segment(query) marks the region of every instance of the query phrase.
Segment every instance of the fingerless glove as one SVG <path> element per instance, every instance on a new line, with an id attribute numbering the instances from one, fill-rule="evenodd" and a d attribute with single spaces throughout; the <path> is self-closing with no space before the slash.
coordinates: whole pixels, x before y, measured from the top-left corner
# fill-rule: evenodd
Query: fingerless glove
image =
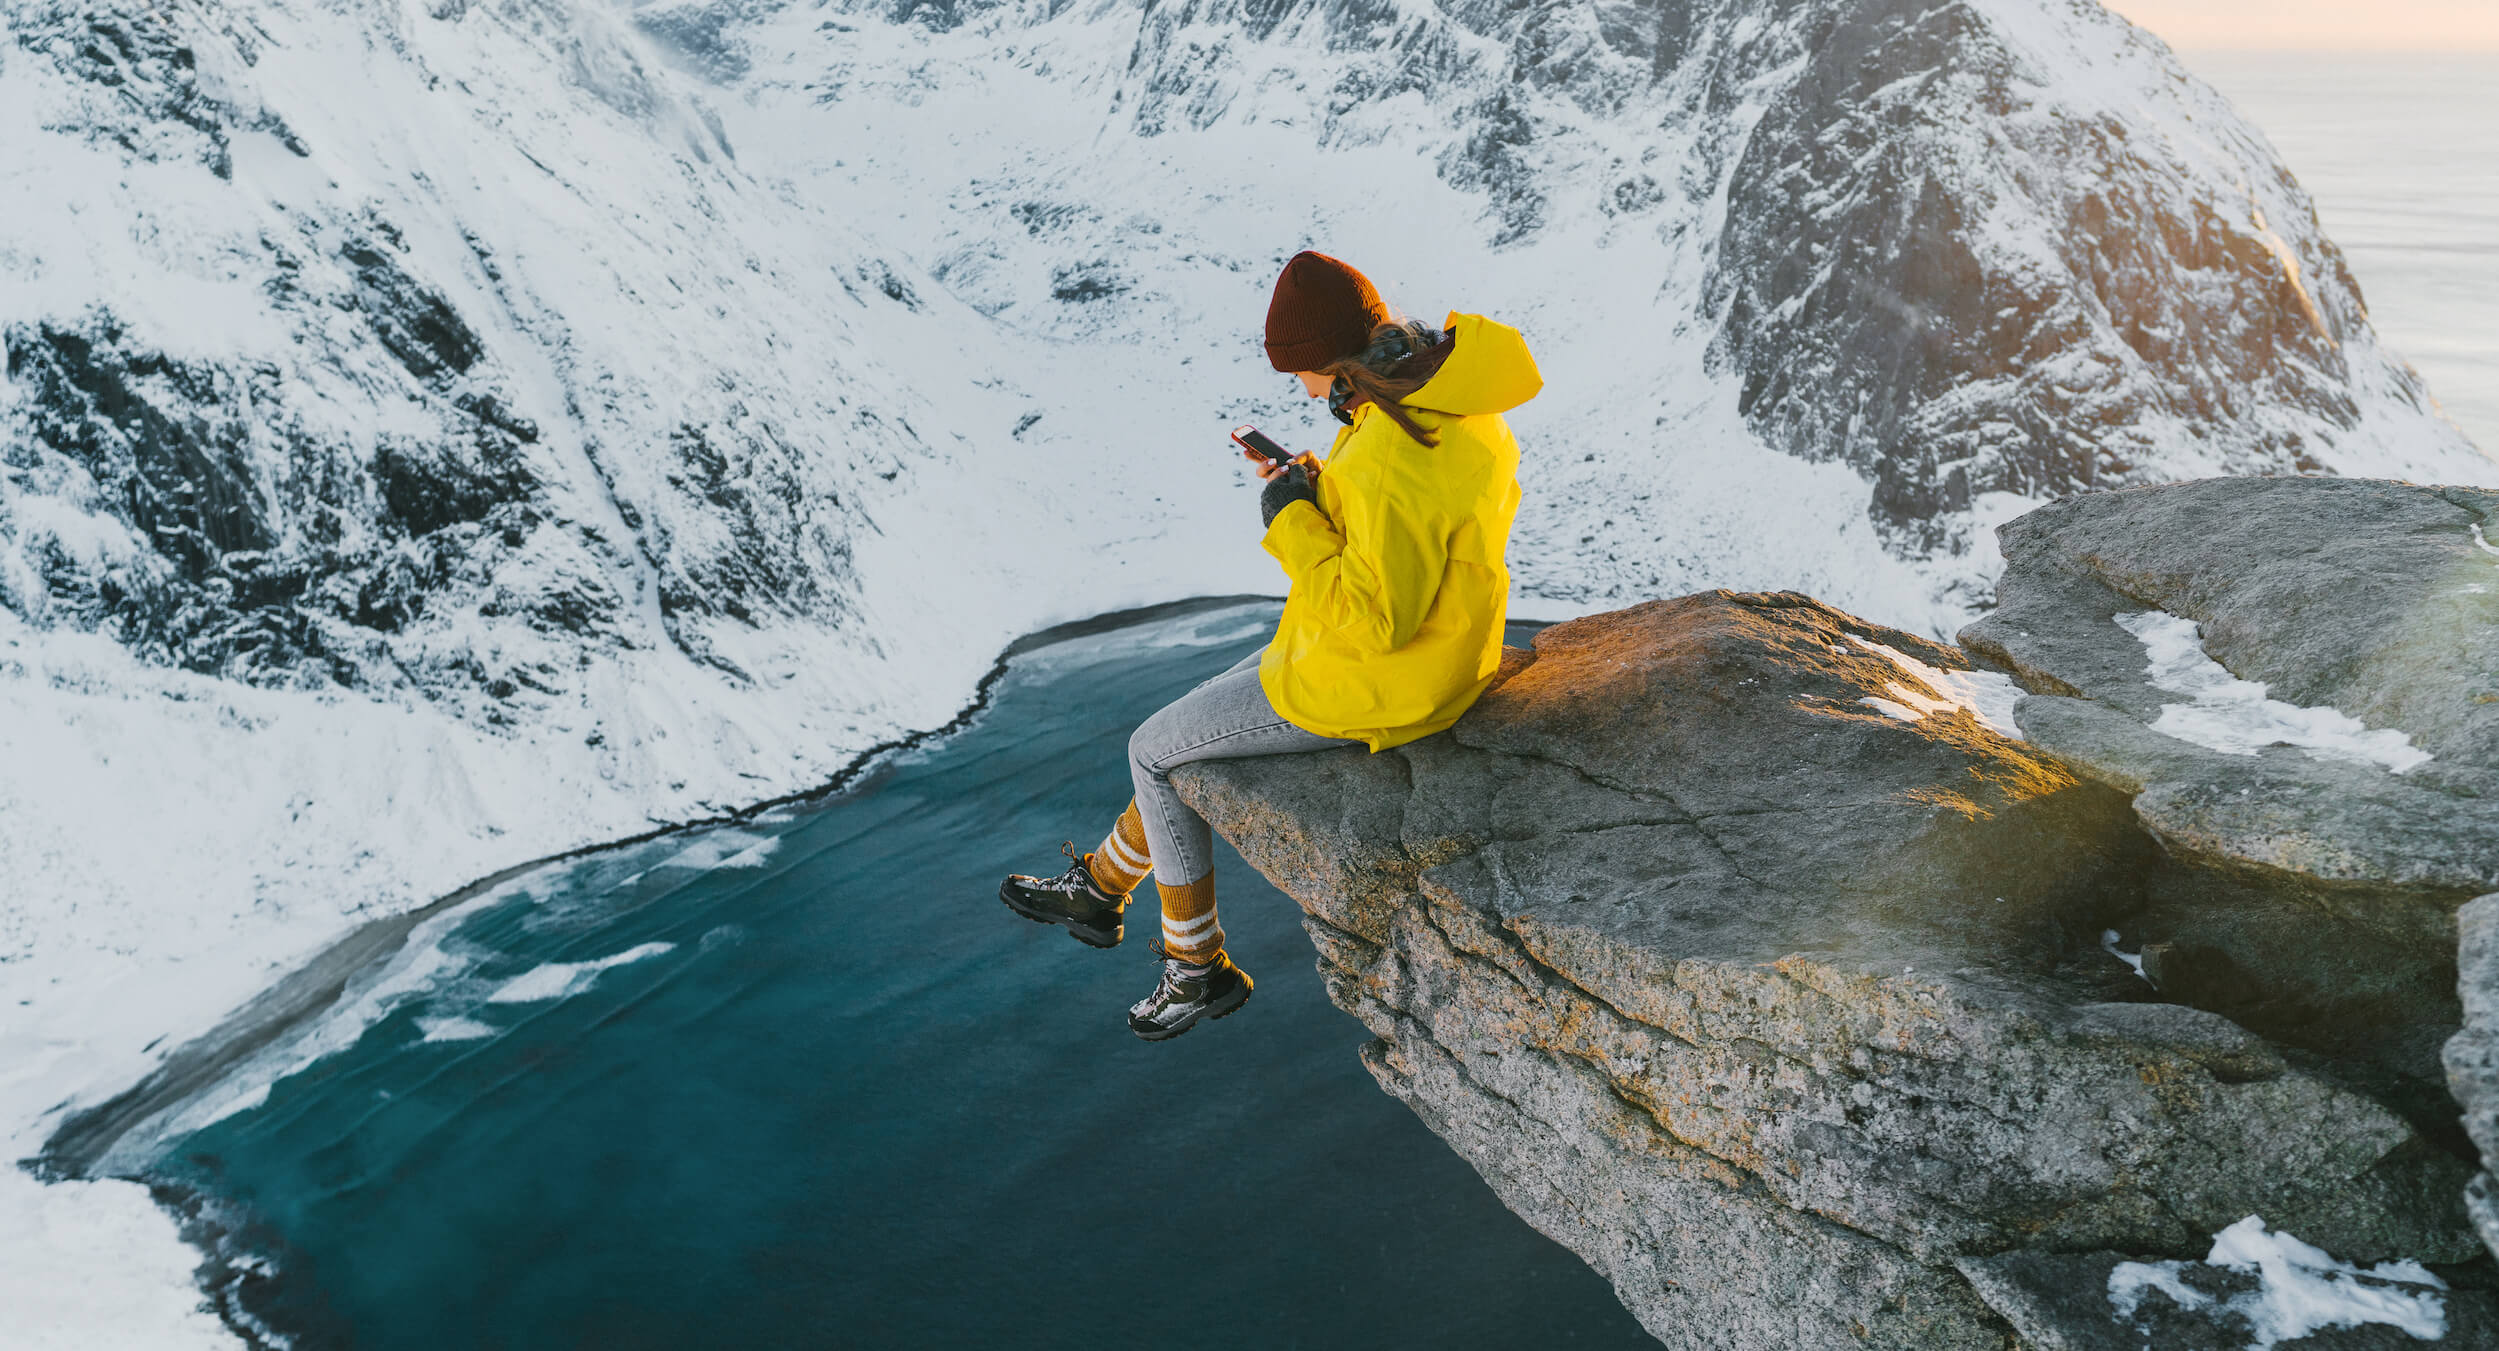
<path id="1" fill-rule="evenodd" d="M 1307 466 L 1296 463 L 1267 482 L 1261 494 L 1262 524 L 1271 526 L 1276 516 L 1294 500 L 1307 501 L 1317 506 L 1313 482 Z"/>

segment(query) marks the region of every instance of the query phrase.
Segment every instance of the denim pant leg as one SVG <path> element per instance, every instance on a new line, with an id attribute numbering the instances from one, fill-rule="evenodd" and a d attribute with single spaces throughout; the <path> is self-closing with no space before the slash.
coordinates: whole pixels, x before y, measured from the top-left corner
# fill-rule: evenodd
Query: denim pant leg
<path id="1" fill-rule="evenodd" d="M 1255 653 L 1157 712 L 1140 725 L 1128 743 L 1134 790 L 1158 883 L 1182 887 L 1207 875 L 1213 866 L 1213 834 L 1205 821 L 1179 798 L 1168 777 L 1174 767 L 1195 761 L 1305 752 L 1361 743 L 1316 735 L 1288 723 L 1274 712 L 1260 684 L 1257 669 L 1261 653 Z"/>

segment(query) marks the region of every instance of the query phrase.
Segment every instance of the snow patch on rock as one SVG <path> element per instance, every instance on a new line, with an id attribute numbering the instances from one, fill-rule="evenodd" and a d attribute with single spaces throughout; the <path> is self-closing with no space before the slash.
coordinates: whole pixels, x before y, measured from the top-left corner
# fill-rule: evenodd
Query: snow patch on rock
<path id="1" fill-rule="evenodd" d="M 2150 984 L 2151 980 L 2145 969 L 2145 958 L 2139 953 L 2127 953 L 2119 947 L 2122 936 L 2118 929 L 2103 930 L 2101 942 L 2102 950 L 2121 961 L 2139 978 Z"/>
<path id="2" fill-rule="evenodd" d="M 2014 741 L 2023 739 L 2012 710 L 2023 693 L 2011 678 L 2000 673 L 1980 671 L 1948 671 L 1937 668 L 1886 645 L 1850 633 L 1851 642 L 1892 662 L 1914 679 L 1915 686 L 1894 681 L 1885 686 L 1890 697 L 1870 696 L 1860 701 L 1900 721 L 1915 722 L 1925 717 L 1956 711 L 1966 712 L 1996 733 Z"/>
<path id="3" fill-rule="evenodd" d="M 2268 745 L 2289 744 L 2319 758 L 2378 764 L 2399 774 L 2430 762 L 2432 755 L 2413 746 L 2409 734 L 2397 729 L 2373 729 L 2331 707 L 2307 708 L 2268 698 L 2266 683 L 2237 679 L 2205 652 L 2197 622 L 2158 610 L 2119 615 L 2115 621 L 2142 643 L 2149 660 L 2147 676 L 2156 689 L 2191 697 L 2188 704 L 2164 704 L 2152 728 L 2169 736 L 2231 754 L 2252 756 Z"/>
<path id="4" fill-rule="evenodd" d="M 2445 1283 L 2415 1260 L 2384 1262 L 2363 1270 L 2287 1233 L 2269 1231 L 2260 1216 L 2250 1216 L 2217 1233 L 2205 1264 L 2260 1277 L 2260 1287 L 2222 1300 L 2188 1285 L 2181 1276 L 2190 1264 L 2180 1261 L 2120 1263 L 2107 1277 L 2109 1305 L 2120 1320 L 2133 1319 L 2150 1292 L 2158 1291 L 2182 1309 L 2213 1308 L 2245 1319 L 2251 1337 L 2246 1351 L 2271 1351 L 2277 1344 L 2327 1330 L 2376 1324 L 2390 1326 L 2421 1340 L 2441 1340 L 2446 1333 Z"/>

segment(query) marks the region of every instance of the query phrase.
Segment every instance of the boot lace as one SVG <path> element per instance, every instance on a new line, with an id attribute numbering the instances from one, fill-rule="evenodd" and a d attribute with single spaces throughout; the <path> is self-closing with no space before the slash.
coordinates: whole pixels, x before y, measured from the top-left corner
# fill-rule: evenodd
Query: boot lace
<path id="1" fill-rule="evenodd" d="M 1182 973 L 1190 965 L 1172 956 L 1161 938 L 1150 939 L 1148 945 L 1151 952 L 1162 961 L 1162 970 L 1156 987 L 1146 998 L 1131 1006 L 1132 1016 L 1152 1017 L 1171 1006 L 1178 995 L 1181 982 L 1190 977 Z M 1203 974 L 1202 969 L 1196 969 L 1193 974 Z"/>
<path id="2" fill-rule="evenodd" d="M 1148 940 L 1148 949 L 1163 962 L 1162 974 L 1156 989 L 1146 1002 L 1161 1003 L 1167 994 L 1176 993 L 1179 985 L 1184 981 L 1202 979 L 1214 969 L 1215 963 L 1196 963 L 1172 954 L 1162 938 L 1157 937 Z"/>
<path id="3" fill-rule="evenodd" d="M 1069 867 L 1054 877 L 1025 879 L 1033 890 L 1046 890 L 1070 893 L 1081 891 L 1100 897 L 1100 891 L 1093 886 L 1090 874 L 1085 866 L 1083 856 L 1074 849 L 1072 841 L 1063 842 L 1062 851 L 1071 861 Z"/>

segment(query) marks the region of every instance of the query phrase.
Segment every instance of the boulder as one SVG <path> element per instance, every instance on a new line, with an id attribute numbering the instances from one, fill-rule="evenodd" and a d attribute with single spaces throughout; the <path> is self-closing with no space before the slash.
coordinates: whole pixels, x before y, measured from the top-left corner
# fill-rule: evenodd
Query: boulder
<path id="1" fill-rule="evenodd" d="M 2499 887 L 2499 610 L 2499 492 L 2370 480 L 2212 479 L 2076 498 L 2032 512 L 1999 531 L 2006 562 L 1997 609 L 1959 635 L 1971 655 L 2014 673 L 2030 692 L 2013 713 L 2025 737 L 2084 776 L 2133 796 L 2133 813 L 2163 852 L 2144 882 L 2146 906 L 2121 927 L 2164 997 L 2221 1013 L 2397 1107 L 2443 1147 L 2470 1156 L 2456 1100 L 2489 1119 L 2499 1102 L 2473 1029 L 2441 1060 L 2442 1043 L 2458 1028 L 2457 907 Z M 2248 746 L 2210 735 L 2213 700 L 2161 685 L 2147 643 L 2128 627 L 2165 614 L 2192 623 L 2205 656 L 2281 704 L 2348 715 L 2372 735 L 2423 753 L 2378 764 L 2288 742 Z M 2499 1001 L 2499 963 L 2466 978 L 2465 1003 Z M 2485 1157 L 2499 1135 L 2484 1125 Z"/>
<path id="2" fill-rule="evenodd" d="M 1303 909 L 1331 997 L 1376 1034 L 1361 1054 L 1377 1078 L 1475 1166 L 1512 1209 L 1592 1263 L 1652 1333 L 1674 1347 L 2008 1347 L 2017 1325 L 1958 1263 L 2022 1252 L 2194 1259 L 2220 1230 L 2252 1214 L 2350 1260 L 2459 1262 L 2481 1255 L 2461 1198 L 2470 1168 L 2372 1078 L 2164 994 L 2103 945 L 2150 903 L 2146 880 L 2170 865 L 2123 782 L 2077 769 L 2016 735 L 1998 710 L 2019 693 L 1951 648 L 1871 624 L 1801 596 L 1715 593 L 1644 605 L 1546 628 L 1450 732 L 1392 750 L 1202 763 L 1175 776 L 1185 798 Z"/>

